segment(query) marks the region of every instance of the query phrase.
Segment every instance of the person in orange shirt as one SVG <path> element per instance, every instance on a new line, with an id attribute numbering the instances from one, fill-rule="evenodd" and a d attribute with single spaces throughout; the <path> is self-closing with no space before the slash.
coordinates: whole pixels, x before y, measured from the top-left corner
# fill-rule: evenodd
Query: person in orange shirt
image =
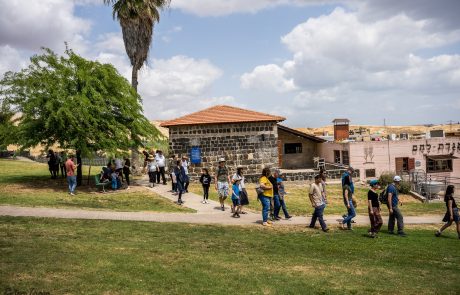
<path id="1" fill-rule="evenodd" d="M 69 194 L 73 196 L 75 195 L 75 190 L 77 183 L 76 178 L 75 171 L 77 167 L 74 162 L 74 157 L 73 155 L 69 155 L 69 157 L 66 162 L 65 164 L 66 170 L 67 179 L 69 190 Z"/>

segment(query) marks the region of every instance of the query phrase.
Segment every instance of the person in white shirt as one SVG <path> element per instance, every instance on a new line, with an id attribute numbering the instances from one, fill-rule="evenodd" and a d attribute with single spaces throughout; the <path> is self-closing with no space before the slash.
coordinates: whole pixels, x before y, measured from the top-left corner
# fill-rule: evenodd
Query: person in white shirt
<path id="1" fill-rule="evenodd" d="M 156 180 L 156 175 L 158 171 L 158 167 L 154 156 L 152 155 L 151 154 L 148 158 L 148 162 L 147 169 L 149 177 L 149 185 L 150 187 L 154 187 L 154 184 Z"/>
<path id="2" fill-rule="evenodd" d="M 187 156 L 183 155 L 182 158 L 181 164 L 185 171 L 186 177 L 187 175 L 186 180 L 184 183 L 184 189 L 188 194 L 189 179 L 188 175 L 189 175 L 188 167 L 190 166 L 190 162 L 186 159 L 188 159 Z"/>
<path id="3" fill-rule="evenodd" d="M 158 185 L 160 182 L 160 178 L 162 179 L 163 185 L 166 185 L 167 184 L 165 174 L 166 160 L 161 150 L 157 150 L 157 152 L 155 156 L 155 159 L 157 163 L 158 167 L 158 172 L 156 177 L 156 181 Z"/>
<path id="4" fill-rule="evenodd" d="M 233 175 L 232 179 L 232 183 L 234 183 L 237 181 L 239 181 L 240 201 L 240 209 L 242 214 L 246 214 L 247 213 L 243 211 L 243 206 L 245 205 L 249 205 L 248 195 L 245 186 L 245 178 L 243 174 L 243 166 L 238 166 L 237 169 L 236 173 Z"/>
<path id="5" fill-rule="evenodd" d="M 323 231 L 326 232 L 329 230 L 323 218 L 323 214 L 325 206 L 323 199 L 323 192 L 321 175 L 315 175 L 315 182 L 310 185 L 309 196 L 312 206 L 314 209 L 309 227 L 314 229 L 317 219 L 319 222 Z"/>
<path id="6" fill-rule="evenodd" d="M 114 161 L 115 167 L 115 172 L 118 173 L 119 176 L 122 182 L 124 181 L 123 179 L 123 175 L 122 171 L 124 166 L 123 162 L 120 158 L 116 158 Z"/>

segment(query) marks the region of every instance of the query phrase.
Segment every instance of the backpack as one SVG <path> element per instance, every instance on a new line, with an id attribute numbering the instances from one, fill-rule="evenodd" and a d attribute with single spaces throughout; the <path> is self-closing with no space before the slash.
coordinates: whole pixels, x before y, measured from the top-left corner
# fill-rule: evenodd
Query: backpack
<path id="1" fill-rule="evenodd" d="M 379 195 L 379 200 L 381 204 L 388 204 L 388 185 Z"/>

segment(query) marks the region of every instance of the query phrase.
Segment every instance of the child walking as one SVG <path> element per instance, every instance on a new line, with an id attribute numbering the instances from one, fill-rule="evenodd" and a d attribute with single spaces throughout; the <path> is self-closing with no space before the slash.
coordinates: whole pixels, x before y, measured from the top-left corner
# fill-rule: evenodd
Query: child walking
<path id="1" fill-rule="evenodd" d="M 383 222 L 381 215 L 381 211 L 377 191 L 379 187 L 379 183 L 378 180 L 371 180 L 370 183 L 371 188 L 368 192 L 368 210 L 371 226 L 369 233 L 369 237 L 376 238 L 379 231 L 382 226 Z"/>
<path id="2" fill-rule="evenodd" d="M 209 173 L 207 168 L 203 168 L 202 173 L 200 179 L 200 183 L 202 184 L 203 190 L 203 199 L 202 203 L 204 204 L 208 204 L 209 190 L 210 185 L 211 181 L 211 177 Z"/>
<path id="3" fill-rule="evenodd" d="M 241 217 L 240 216 L 239 214 L 240 210 L 240 194 L 239 181 L 235 181 L 232 186 L 232 195 L 231 197 L 233 205 L 234 211 L 232 217 L 237 218 Z"/>

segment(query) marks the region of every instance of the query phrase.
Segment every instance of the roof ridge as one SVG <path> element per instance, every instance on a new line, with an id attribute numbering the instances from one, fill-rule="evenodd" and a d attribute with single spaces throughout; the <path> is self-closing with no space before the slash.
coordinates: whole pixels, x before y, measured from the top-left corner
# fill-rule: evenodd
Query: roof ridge
<path id="1" fill-rule="evenodd" d="M 167 121 L 162 122 L 160 126 L 164 127 L 182 125 L 211 124 L 234 123 L 268 121 L 285 121 L 284 117 L 269 114 L 228 105 L 215 105 L 210 107 Z"/>

